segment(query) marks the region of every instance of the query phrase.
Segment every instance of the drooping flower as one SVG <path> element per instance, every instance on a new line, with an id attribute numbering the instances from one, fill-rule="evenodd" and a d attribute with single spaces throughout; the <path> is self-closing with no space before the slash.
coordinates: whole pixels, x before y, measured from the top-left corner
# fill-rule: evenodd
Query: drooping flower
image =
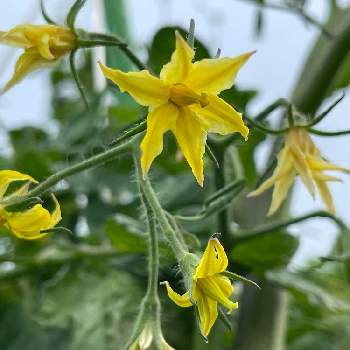
<path id="1" fill-rule="evenodd" d="M 4 200 L 8 201 L 15 197 L 25 196 L 28 192 L 30 183 L 37 183 L 34 179 L 28 175 L 20 173 L 16 171 L 8 170 L 0 170 L 0 223 L 9 229 L 16 237 L 31 240 L 40 238 L 46 235 L 43 231 L 53 228 L 61 219 L 61 213 L 59 203 L 54 196 L 53 199 L 55 206 L 52 212 L 49 211 L 40 204 L 36 204 L 32 207 L 23 211 L 19 211 L 9 212 L 3 204 Z M 20 182 L 21 184 L 19 188 L 8 194 L 9 186 L 15 182 Z"/>
<path id="2" fill-rule="evenodd" d="M 278 164 L 272 176 L 260 185 L 260 187 L 248 195 L 250 197 L 257 196 L 273 186 L 272 202 L 268 214 L 271 215 L 277 211 L 286 197 L 290 188 L 293 183 L 296 176 L 299 175 L 308 192 L 314 197 L 316 187 L 327 209 L 330 213 L 335 214 L 335 208 L 327 182 L 332 181 L 341 181 L 339 178 L 325 174 L 324 171 L 333 170 L 350 173 L 350 170 L 336 165 L 325 160 L 311 138 L 307 130 L 301 127 L 294 127 L 288 131 L 285 140 L 285 145 L 278 155 Z"/>
<path id="3" fill-rule="evenodd" d="M 153 342 L 155 342 L 155 336 L 153 333 L 152 323 L 148 321 L 137 339 L 131 346 L 128 350 L 145 350 L 150 349 Z M 174 350 L 174 348 L 169 345 L 165 340 L 161 334 L 160 336 L 160 340 L 161 344 L 160 345 L 162 350 Z"/>
<path id="4" fill-rule="evenodd" d="M 152 75 L 146 70 L 126 73 L 116 69 L 109 68 L 100 63 L 101 68 L 105 76 L 119 86 L 122 92 L 128 92 L 139 104 L 149 107 L 149 113 L 147 117 L 147 132 L 141 144 L 142 155 L 141 160 L 143 174 L 145 178 L 154 159 L 163 151 L 163 134 L 171 130 L 174 134 L 181 150 L 199 184 L 203 186 L 204 177 L 203 172 L 203 156 L 205 148 L 207 133 L 211 132 L 223 135 L 238 132 L 246 139 L 249 131 L 242 120 L 242 115 L 218 96 L 220 92 L 231 87 L 239 70 L 252 54 L 252 52 L 244 54 L 234 58 L 227 58 L 205 59 L 192 63 L 195 53 L 177 31 L 176 34 L 176 48 L 169 63 L 163 66 L 159 78 Z"/>
<path id="5" fill-rule="evenodd" d="M 26 24 L 24 25 L 19 25 L 6 32 L 0 32 L 0 43 L 7 45 L 23 48 L 24 52 L 17 60 L 14 73 L 12 77 L 4 87 L 3 92 L 7 91 L 22 80 L 26 76 L 35 70 L 54 64 L 66 54 L 71 51 L 76 47 L 76 36 L 70 29 L 55 25 L 38 25 Z"/>
<path id="6" fill-rule="evenodd" d="M 195 304 L 198 310 L 200 321 L 200 326 L 203 336 L 207 337 L 218 316 L 218 303 L 227 308 L 229 313 L 238 308 L 238 302 L 234 302 L 229 299 L 233 293 L 234 289 L 228 277 L 222 275 L 221 273 L 225 271 L 228 265 L 228 260 L 223 247 L 216 237 L 212 237 L 209 241 L 205 251 L 199 263 L 196 268 L 192 277 L 192 285 L 191 290 L 182 295 L 175 292 L 170 286 L 168 282 L 163 282 L 166 286 L 169 298 L 180 307 L 189 307 Z"/>

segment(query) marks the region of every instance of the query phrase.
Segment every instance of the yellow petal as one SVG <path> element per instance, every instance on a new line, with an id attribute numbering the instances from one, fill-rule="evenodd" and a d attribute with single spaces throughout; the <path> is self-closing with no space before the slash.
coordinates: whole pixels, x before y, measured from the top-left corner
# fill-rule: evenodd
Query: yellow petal
<path id="1" fill-rule="evenodd" d="M 122 92 L 127 92 L 140 104 L 144 106 L 158 106 L 167 102 L 170 96 L 169 88 L 158 78 L 152 75 L 147 71 L 145 70 L 137 72 L 130 72 L 126 73 L 116 69 L 109 68 L 101 63 L 99 63 L 101 69 L 106 78 L 107 78 L 114 82 L 119 87 Z"/>
<path id="2" fill-rule="evenodd" d="M 61 220 L 62 219 L 60 206 L 58 201 L 54 195 L 52 195 L 52 198 L 55 205 L 55 207 L 52 213 L 51 212 L 51 217 L 49 227 L 47 227 L 47 229 L 51 228 L 58 224 Z"/>
<path id="3" fill-rule="evenodd" d="M 175 126 L 176 119 L 178 115 L 178 109 L 172 103 L 167 103 L 161 106 L 151 109 L 147 117 L 147 129 L 146 134 L 143 139 L 140 146 L 142 151 L 141 164 L 142 169 L 144 178 L 146 176 L 153 161 L 162 151 L 163 147 L 163 137 L 164 133 L 171 129 L 174 124 Z"/>
<path id="4" fill-rule="evenodd" d="M 214 95 L 208 95 L 207 99 L 209 103 L 204 107 L 197 105 L 190 106 L 191 108 L 196 114 L 199 118 L 205 127 L 205 129 L 209 132 L 217 133 L 223 135 L 232 134 L 230 133 L 239 132 L 246 140 L 248 136 L 249 130 L 244 123 L 242 119 L 242 114 L 236 111 L 232 106 L 227 103 L 222 99 Z"/>
<path id="5" fill-rule="evenodd" d="M 197 287 L 194 292 L 194 297 L 196 301 L 196 305 L 198 309 L 200 321 L 200 325 L 201 331 L 204 337 L 207 337 L 218 316 L 217 307 L 217 302 L 214 300 L 208 297 Z"/>
<path id="6" fill-rule="evenodd" d="M 147 323 L 143 330 L 138 338 L 129 349 L 130 350 L 145 350 L 149 348 L 150 347 L 153 340 L 153 334 L 152 329 L 150 323 Z"/>
<path id="7" fill-rule="evenodd" d="M 176 46 L 175 50 L 172 55 L 170 62 L 168 64 L 164 65 L 160 73 L 160 79 L 164 81 L 167 84 L 171 84 L 180 83 L 184 81 L 187 77 L 191 70 L 192 66 L 192 61 L 194 57 L 194 51 L 187 43 L 180 34 L 176 30 L 175 34 L 176 38 Z"/>
<path id="8" fill-rule="evenodd" d="M 298 146 L 299 145 L 289 145 L 289 149 L 291 153 L 293 156 L 293 160 L 294 166 L 300 177 L 305 186 L 311 195 L 312 196 L 314 197 L 315 193 L 314 186 L 312 178 L 312 174 L 307 162 L 305 156 Z"/>
<path id="9" fill-rule="evenodd" d="M 183 308 L 189 307 L 192 306 L 189 295 L 189 292 L 184 293 L 186 294 L 181 295 L 175 292 L 171 287 L 167 281 L 161 283 L 166 286 L 166 287 L 168 295 L 169 298 L 177 305 Z"/>
<path id="10" fill-rule="evenodd" d="M 287 173 L 276 182 L 274 188 L 272 196 L 272 200 L 271 205 L 269 211 L 267 215 L 269 216 L 276 212 L 279 208 L 282 203 L 285 199 L 286 198 L 290 188 L 294 181 L 295 175 L 295 171 L 292 169 L 291 171 Z"/>
<path id="11" fill-rule="evenodd" d="M 335 165 L 336 164 L 331 163 L 320 158 L 319 159 L 315 159 L 311 157 L 308 157 L 307 160 L 309 165 L 312 170 L 332 170 L 341 171 L 346 173 L 350 173 L 350 169 L 349 169 Z"/>
<path id="12" fill-rule="evenodd" d="M 37 48 L 42 57 L 48 60 L 54 60 L 55 58 L 55 57 L 50 50 L 50 44 L 49 46 L 50 37 L 47 33 L 40 38 L 40 39 L 37 44 Z"/>
<path id="13" fill-rule="evenodd" d="M 223 278 L 219 278 L 219 276 L 210 276 L 212 277 L 201 278 L 197 279 L 197 288 L 200 288 L 203 294 L 225 306 L 230 312 L 238 307 L 237 303 L 231 301 L 229 298 L 233 291 L 233 288 L 229 288 L 228 285 L 231 285 L 230 281 L 222 275 Z"/>
<path id="14" fill-rule="evenodd" d="M 197 267 L 195 272 L 194 279 L 205 278 L 225 271 L 228 265 L 228 259 L 223 247 L 220 242 L 217 238 L 211 238 L 208 243 L 203 255 Z"/>
<path id="15" fill-rule="evenodd" d="M 23 174 L 19 172 L 11 170 L 0 170 L 0 198 L 2 198 L 6 192 L 8 187 L 10 183 L 16 181 L 27 180 L 32 182 L 36 182 L 32 177 L 26 174 Z"/>
<path id="16" fill-rule="evenodd" d="M 203 155 L 205 151 L 206 138 L 207 134 L 197 116 L 188 108 L 182 106 L 179 110 L 179 115 L 176 121 L 176 125 L 172 129 L 181 150 L 184 156 L 189 164 L 196 179 L 199 185 L 203 186 L 204 179 L 203 168 Z"/>
<path id="17" fill-rule="evenodd" d="M 319 192 L 321 196 L 323 202 L 326 206 L 328 211 L 332 214 L 334 215 L 336 214 L 336 210 L 334 204 L 331 193 L 330 192 L 328 186 L 326 182 L 322 181 L 315 180 L 316 185 Z"/>
<path id="18" fill-rule="evenodd" d="M 3 93 L 7 92 L 11 88 L 18 83 L 30 73 L 37 69 L 51 65 L 53 61 L 48 61 L 42 57 L 36 48 L 29 48 L 31 49 L 26 49 L 24 53 L 20 56 L 16 63 L 15 70 L 13 76 L 3 89 Z"/>
<path id="19" fill-rule="evenodd" d="M 23 48 L 28 48 L 32 46 L 31 42 L 28 39 L 25 34 L 27 26 L 28 25 L 19 25 L 6 32 L 0 32 L 0 43 L 2 44 Z"/>
<path id="20" fill-rule="evenodd" d="M 46 229 L 51 228 L 51 216 L 48 210 L 44 208 L 39 204 L 37 204 L 30 209 L 24 212 L 15 212 L 6 214 L 6 226 L 19 238 L 27 239 L 31 240 L 40 238 L 46 235 L 45 233 L 41 233 L 41 231 Z"/>
<path id="21" fill-rule="evenodd" d="M 239 70 L 254 52 L 249 52 L 233 58 L 228 57 L 212 59 L 204 59 L 194 63 L 189 76 L 185 83 L 187 85 L 196 91 L 217 94 L 226 89 L 230 88 L 233 84 L 235 78 Z"/>
<path id="22" fill-rule="evenodd" d="M 284 176 L 289 173 L 293 170 L 293 165 L 290 152 L 289 151 L 288 147 L 284 147 L 279 153 L 277 166 L 273 173 L 271 177 L 266 180 L 255 190 L 251 192 L 246 196 L 249 197 L 253 197 L 257 196 L 261 194 L 271 187 L 280 179 Z"/>
<path id="23" fill-rule="evenodd" d="M 342 179 L 341 179 L 337 177 L 324 174 L 322 172 L 318 171 L 313 171 L 312 174 L 314 180 L 316 180 L 328 182 L 328 181 L 335 182 L 342 182 Z"/>

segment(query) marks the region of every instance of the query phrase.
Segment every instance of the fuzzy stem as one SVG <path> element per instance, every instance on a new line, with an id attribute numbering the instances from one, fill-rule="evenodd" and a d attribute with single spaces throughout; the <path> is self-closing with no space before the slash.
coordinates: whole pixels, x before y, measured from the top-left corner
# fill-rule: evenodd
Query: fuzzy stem
<path id="1" fill-rule="evenodd" d="M 132 138 L 122 144 L 116 146 L 103 152 L 91 157 L 72 166 L 66 168 L 50 176 L 44 181 L 39 184 L 32 190 L 28 192 L 26 196 L 18 197 L 15 199 L 7 202 L 3 201 L 2 205 L 6 206 L 7 205 L 19 204 L 27 200 L 28 198 L 33 197 L 40 196 L 60 181 L 68 177 L 81 172 L 104 164 L 114 159 L 129 148 L 133 142 L 135 138 Z"/>
<path id="2" fill-rule="evenodd" d="M 166 237 L 173 251 L 176 258 L 179 262 L 183 260 L 186 255 L 188 254 L 188 250 L 183 245 L 178 237 L 176 232 L 171 226 L 166 215 L 166 214 L 161 206 L 148 178 L 143 178 L 141 174 L 142 173 L 140 163 L 136 156 L 134 156 L 134 160 L 137 177 L 141 189 L 144 194 L 147 201 L 152 209 L 155 216 L 161 228 L 163 233 Z"/>

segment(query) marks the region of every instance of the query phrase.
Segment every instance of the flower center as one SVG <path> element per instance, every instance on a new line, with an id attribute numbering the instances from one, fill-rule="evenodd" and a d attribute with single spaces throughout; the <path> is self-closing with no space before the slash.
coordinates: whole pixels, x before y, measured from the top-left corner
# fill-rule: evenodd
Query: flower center
<path id="1" fill-rule="evenodd" d="M 207 94 L 203 93 L 199 94 L 194 91 L 186 86 L 186 85 L 179 83 L 180 84 L 175 84 L 171 86 L 170 91 L 170 99 L 168 100 L 179 106 L 185 106 L 193 104 L 200 104 L 202 108 L 209 104 Z"/>

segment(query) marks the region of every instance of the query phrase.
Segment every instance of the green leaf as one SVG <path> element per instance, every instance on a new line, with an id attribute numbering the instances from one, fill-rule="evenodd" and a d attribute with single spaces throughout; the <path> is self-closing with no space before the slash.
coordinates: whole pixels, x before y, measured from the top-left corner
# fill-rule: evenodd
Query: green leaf
<path id="1" fill-rule="evenodd" d="M 182 36 L 186 39 L 188 34 L 188 31 L 180 27 L 164 27 L 157 32 L 154 37 L 149 50 L 149 57 L 148 64 L 153 71 L 158 74 L 163 66 L 170 61 L 171 56 L 175 48 L 175 31 L 178 30 Z M 194 47 L 196 51 L 196 55 L 195 59 L 198 60 L 210 57 L 209 53 L 206 47 L 199 41 L 196 38 L 194 42 Z"/>
<path id="2" fill-rule="evenodd" d="M 230 254 L 232 260 L 250 268 L 257 272 L 262 272 L 266 270 L 278 268 L 287 265 L 294 254 L 298 246 L 298 239 L 292 235 L 282 232 L 270 232 L 272 233 L 259 235 L 256 236 L 236 244 Z"/>
<path id="3" fill-rule="evenodd" d="M 142 234 L 136 229 L 121 223 L 120 220 L 118 222 L 118 218 L 119 217 L 108 219 L 106 226 L 106 233 L 109 238 L 111 243 L 119 252 L 124 253 L 144 253 L 147 248 L 147 236 Z"/>

